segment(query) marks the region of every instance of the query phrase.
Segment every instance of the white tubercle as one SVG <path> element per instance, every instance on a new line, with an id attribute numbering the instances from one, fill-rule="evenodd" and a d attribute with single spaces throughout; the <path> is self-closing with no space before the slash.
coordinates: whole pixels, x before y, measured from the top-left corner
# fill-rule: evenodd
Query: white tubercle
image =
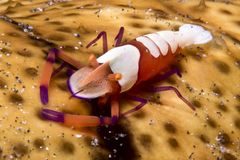
<path id="1" fill-rule="evenodd" d="M 149 38 L 153 41 L 154 41 L 156 45 L 157 45 L 161 52 L 161 54 L 165 56 L 166 54 L 167 56 L 168 50 L 168 46 L 167 42 L 160 37 L 161 36 L 156 33 L 152 33 L 154 34 L 150 34 L 144 35 Z"/>
<path id="2" fill-rule="evenodd" d="M 160 37 L 166 41 L 170 47 L 170 48 L 173 54 L 174 53 L 175 53 L 178 47 L 178 43 L 179 41 L 178 36 L 178 32 L 170 31 L 161 31 L 156 33 L 159 35 L 160 35 Z"/>
<path id="3" fill-rule="evenodd" d="M 113 73 L 120 73 L 122 74 L 122 78 L 118 81 L 121 87 L 121 92 L 127 91 L 128 90 L 134 85 L 138 78 L 139 62 L 140 58 L 140 54 L 139 49 L 132 45 L 122 45 L 124 46 L 117 47 L 110 50 L 103 55 L 98 58 L 97 60 L 100 64 L 101 63 L 109 62 L 110 66 L 111 69 Z"/>
<path id="4" fill-rule="evenodd" d="M 180 27 L 178 32 L 179 34 L 179 46 L 182 48 L 189 45 L 194 44 L 204 44 L 212 40 L 212 36 L 210 32 L 206 30 L 202 27 L 197 25 L 189 24 L 185 24 Z"/>
<path id="5" fill-rule="evenodd" d="M 140 42 L 149 50 L 150 54 L 156 58 L 160 56 L 160 53 L 157 45 L 149 38 L 144 36 L 139 36 L 141 37 L 137 37 L 136 40 Z"/>

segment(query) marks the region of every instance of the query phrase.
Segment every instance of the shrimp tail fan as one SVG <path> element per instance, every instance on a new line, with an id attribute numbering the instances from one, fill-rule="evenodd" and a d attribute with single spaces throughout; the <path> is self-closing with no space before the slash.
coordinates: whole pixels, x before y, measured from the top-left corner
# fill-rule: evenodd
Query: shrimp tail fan
<path id="1" fill-rule="evenodd" d="M 180 27 L 178 32 L 179 38 L 179 46 L 182 48 L 186 46 L 188 46 L 194 44 L 204 44 L 212 40 L 212 34 L 208 31 L 206 30 L 202 27 L 198 25 L 189 24 L 185 24 Z"/>

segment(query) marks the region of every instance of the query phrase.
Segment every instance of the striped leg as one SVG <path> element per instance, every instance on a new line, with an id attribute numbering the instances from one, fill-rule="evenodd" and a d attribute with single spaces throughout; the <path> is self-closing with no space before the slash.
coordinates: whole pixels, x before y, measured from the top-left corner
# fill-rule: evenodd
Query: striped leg
<path id="1" fill-rule="evenodd" d="M 162 75 L 158 76 L 152 80 L 155 82 L 161 81 L 166 79 L 175 74 L 176 74 L 180 77 L 182 77 L 180 70 L 177 68 L 173 68 L 171 69 L 167 72 Z"/>
<path id="2" fill-rule="evenodd" d="M 60 112 L 55 111 L 47 109 L 42 109 L 41 114 L 42 117 L 47 120 L 54 121 L 60 123 L 62 123 L 67 126 L 72 127 L 77 127 L 75 128 L 84 127 L 93 127 L 105 125 L 114 125 L 117 123 L 119 116 L 119 104 L 117 100 L 118 99 L 112 99 L 111 102 L 111 116 L 113 117 L 102 117 L 83 115 L 77 115 L 67 114 Z"/>
<path id="3" fill-rule="evenodd" d="M 119 118 L 119 103 L 118 96 L 114 96 L 112 97 L 111 98 L 111 113 L 112 123 L 113 125 L 116 124 Z"/>
<path id="4" fill-rule="evenodd" d="M 121 117 L 125 117 L 132 113 L 137 111 L 141 109 L 147 102 L 147 100 L 142 98 L 130 95 L 127 95 L 127 99 L 128 98 L 135 101 L 140 102 L 140 104 L 139 104 L 132 109 L 129 110 L 121 114 Z"/>
<path id="5" fill-rule="evenodd" d="M 78 128 L 81 127 L 94 127 L 102 125 L 111 125 L 112 123 L 112 119 L 109 117 L 99 117 L 95 116 L 79 115 L 66 114 L 64 113 L 51 110 L 47 109 L 42 109 L 41 114 L 42 118 L 46 119 L 47 120 L 56 122 L 61 123 L 67 126 L 72 127 Z"/>
<path id="6" fill-rule="evenodd" d="M 46 105 L 48 102 L 48 89 L 51 77 L 53 73 L 53 65 L 55 61 L 56 57 L 58 57 L 64 61 L 64 62 L 69 64 L 75 67 L 76 68 L 81 68 L 82 66 L 83 65 L 79 62 L 73 59 L 67 55 L 63 52 L 55 48 L 54 48 L 52 49 L 51 49 L 48 55 L 46 63 L 44 67 L 42 75 L 40 81 L 40 97 L 42 104 Z"/>
<path id="7" fill-rule="evenodd" d="M 88 48 L 93 45 L 102 37 L 103 39 L 103 51 L 104 53 L 108 51 L 107 37 L 107 33 L 105 31 L 101 31 L 103 32 L 100 32 L 96 38 L 90 42 L 89 43 L 86 47 L 87 48 Z"/>
<path id="8" fill-rule="evenodd" d="M 146 87 L 147 91 L 153 92 L 157 92 L 170 91 L 174 91 L 177 96 L 186 104 L 193 110 L 195 110 L 195 108 L 188 100 L 184 98 L 180 92 L 179 93 L 178 89 L 172 86 L 162 86 L 158 87 L 153 87 L 147 88 Z"/>
<path id="9" fill-rule="evenodd" d="M 87 48 L 88 48 L 93 45 L 102 37 L 103 39 L 103 51 L 104 53 L 108 51 L 107 37 L 107 33 L 104 31 L 103 31 L 99 33 L 95 39 L 90 42 L 89 43 L 86 47 Z M 114 46 L 116 47 L 120 45 L 121 44 L 124 32 L 124 27 L 120 27 L 119 31 L 114 40 Z"/>
<path id="10" fill-rule="evenodd" d="M 122 42 L 122 40 L 124 32 L 124 27 L 120 27 L 119 31 L 116 37 L 115 38 L 115 42 L 114 46 L 116 47 L 120 45 Z"/>

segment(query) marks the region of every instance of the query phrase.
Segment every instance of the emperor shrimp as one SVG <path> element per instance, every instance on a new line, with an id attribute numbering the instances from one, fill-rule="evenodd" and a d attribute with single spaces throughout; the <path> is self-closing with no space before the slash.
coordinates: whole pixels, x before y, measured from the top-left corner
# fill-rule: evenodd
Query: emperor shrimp
<path id="1" fill-rule="evenodd" d="M 45 106 L 48 102 L 48 88 L 51 76 L 60 70 L 65 66 L 71 66 L 77 69 L 69 78 L 67 84 L 72 96 L 81 99 L 97 99 L 110 101 L 111 109 L 111 116 L 75 115 L 59 112 L 44 108 L 41 110 L 41 114 L 44 119 L 61 123 L 68 126 L 77 127 L 90 127 L 102 125 L 113 125 L 117 123 L 120 118 L 125 117 L 132 113 L 141 109 L 147 102 L 147 100 L 133 95 L 126 96 L 132 100 L 140 102 L 140 104 L 129 110 L 122 113 L 120 111 L 119 100 L 120 94 L 128 94 L 130 90 L 138 87 L 145 82 L 157 77 L 159 79 L 164 79 L 173 74 L 177 74 L 180 76 L 178 69 L 169 69 L 174 62 L 176 56 L 182 48 L 190 45 L 199 44 L 204 44 L 212 40 L 212 36 L 211 33 L 200 26 L 191 24 L 184 24 L 179 29 L 179 31 L 162 31 L 150 34 L 144 35 L 125 43 L 121 42 L 125 28 L 121 27 L 115 39 L 115 47 L 109 50 L 108 49 L 106 32 L 102 32 L 91 42 L 86 47 L 90 47 L 102 37 L 103 39 L 103 48 L 104 54 L 98 58 L 92 55 L 89 57 L 89 65 L 85 66 L 70 57 L 62 51 L 55 48 L 51 49 L 48 55 L 41 79 L 40 86 L 40 95 L 41 101 Z M 148 87 L 147 91 L 158 92 L 171 90 L 175 92 L 177 96 L 187 104 L 191 109 L 195 109 L 190 102 L 188 102 L 174 86 L 160 86 L 158 87 Z M 53 66 L 56 57 L 60 58 L 63 62 L 60 68 L 53 72 Z M 159 73 L 165 73 L 162 75 Z"/>

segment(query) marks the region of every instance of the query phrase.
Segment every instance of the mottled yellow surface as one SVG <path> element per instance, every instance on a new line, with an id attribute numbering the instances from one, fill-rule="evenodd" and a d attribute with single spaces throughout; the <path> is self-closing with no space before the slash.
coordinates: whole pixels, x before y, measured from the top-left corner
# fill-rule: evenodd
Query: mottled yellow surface
<path id="1" fill-rule="evenodd" d="M 0 15 L 5 15 L 18 22 L 32 26 L 34 35 L 40 37 L 46 41 L 35 40 L 30 38 L 31 32 L 23 32 L 21 27 L 0 18 L 0 153 L 0 159 L 59 159 L 67 159 L 71 160 L 84 159 L 108 159 L 109 155 L 114 152 L 114 148 L 104 147 L 104 142 L 94 129 L 87 132 L 83 130 L 73 130 L 55 123 L 41 120 L 38 114 L 42 106 L 39 97 L 39 80 L 46 57 L 46 52 L 51 46 L 47 41 L 52 43 L 56 46 L 63 48 L 68 54 L 86 64 L 89 54 L 94 53 L 97 57 L 102 53 L 101 43 L 89 49 L 85 48 L 86 44 L 102 30 L 107 30 L 110 47 L 120 26 L 125 26 L 124 40 L 129 40 L 143 34 L 168 29 L 176 30 L 182 23 L 190 23 L 199 24 L 205 27 L 213 33 L 214 37 L 212 42 L 203 46 L 191 46 L 183 50 L 178 65 L 181 69 L 183 77 L 173 76 L 168 80 L 154 85 L 173 85 L 197 107 L 196 112 L 191 111 L 173 92 L 155 93 L 145 93 L 140 91 L 139 95 L 146 98 L 150 101 L 141 111 L 122 121 L 122 125 L 128 132 L 134 153 L 126 159 L 161 160 L 210 160 L 214 159 L 233 160 L 240 159 L 240 17 L 240 1 L 235 0 L 217 1 L 208 1 L 204 4 L 197 1 L 182 0 L 174 1 L 145 1 L 141 0 L 95 1 L 88 0 L 60 2 L 56 1 L 49 6 L 45 0 L 32 1 L 0 0 Z M 91 105 L 84 101 L 76 99 L 69 99 L 70 93 L 65 91 L 67 78 L 64 72 L 51 81 L 50 94 L 50 102 L 47 107 L 56 110 L 61 110 L 81 114 L 89 114 Z M 138 103 L 133 102 L 122 99 L 122 111 Z M 89 134 L 98 136 L 101 143 L 97 146 L 90 143 L 94 141 Z"/>

